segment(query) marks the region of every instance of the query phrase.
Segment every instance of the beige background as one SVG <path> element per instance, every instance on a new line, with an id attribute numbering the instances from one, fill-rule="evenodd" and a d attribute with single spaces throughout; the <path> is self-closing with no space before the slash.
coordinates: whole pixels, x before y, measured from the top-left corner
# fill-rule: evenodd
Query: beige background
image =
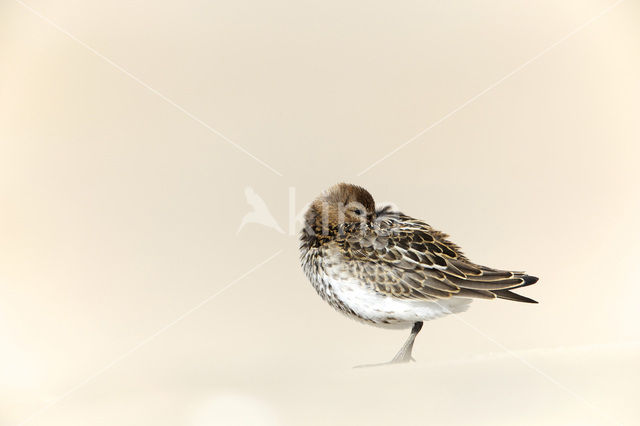
<path id="1" fill-rule="evenodd" d="M 172 2 L 28 1 L 28 6 L 9 0 L 0 5 L 0 424 L 68 425 L 535 424 L 633 424 L 640 421 L 636 387 L 640 378 L 639 235 L 640 2 L 595 1 L 317 2 Z M 297 237 L 288 234 L 290 187 L 297 211 L 327 186 L 342 180 L 365 185 L 378 200 L 390 201 L 450 234 L 475 261 L 498 267 L 525 269 L 542 280 L 522 293 L 539 300 L 540 305 L 479 301 L 465 314 L 427 323 L 415 346 L 416 365 L 353 371 L 352 365 L 389 360 L 407 335 L 370 327 L 342 318 L 317 297 L 298 266 Z M 236 233 L 243 216 L 251 210 L 245 199 L 245 186 L 260 194 L 285 233 L 252 223 Z M 362 175 L 357 174 L 435 122 L 439 124 Z M 281 177 L 210 130 L 217 130 L 280 173 Z"/>

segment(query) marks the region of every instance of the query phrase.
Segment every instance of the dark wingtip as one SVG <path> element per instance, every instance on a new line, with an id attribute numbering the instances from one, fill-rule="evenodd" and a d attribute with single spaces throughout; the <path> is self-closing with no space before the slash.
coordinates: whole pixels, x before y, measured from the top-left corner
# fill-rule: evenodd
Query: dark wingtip
<path id="1" fill-rule="evenodd" d="M 509 288 L 511 290 L 517 289 L 535 284 L 540 279 L 537 277 L 528 275 L 524 275 L 520 277 L 523 281 L 523 283 Z"/>
<path id="2" fill-rule="evenodd" d="M 510 291 L 511 290 L 493 290 L 492 293 L 496 294 L 497 298 L 513 301 L 536 304 L 538 303 L 537 301 L 532 299 Z"/>

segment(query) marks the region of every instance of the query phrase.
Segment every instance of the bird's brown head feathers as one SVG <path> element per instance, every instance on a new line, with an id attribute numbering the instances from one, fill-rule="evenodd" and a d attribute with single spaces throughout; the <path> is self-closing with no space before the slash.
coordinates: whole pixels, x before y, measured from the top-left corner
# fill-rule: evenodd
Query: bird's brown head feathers
<path id="1" fill-rule="evenodd" d="M 315 230 L 334 227 L 346 223 L 363 223 L 372 222 L 375 218 L 375 203 L 373 198 L 369 192 L 360 186 L 344 183 L 340 183 L 331 187 L 324 192 L 313 201 L 305 215 L 305 225 Z"/>

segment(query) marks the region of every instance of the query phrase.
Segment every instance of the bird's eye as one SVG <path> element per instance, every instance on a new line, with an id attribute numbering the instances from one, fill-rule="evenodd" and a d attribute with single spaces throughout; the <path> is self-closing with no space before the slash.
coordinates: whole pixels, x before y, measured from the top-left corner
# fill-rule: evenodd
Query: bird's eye
<path id="1" fill-rule="evenodd" d="M 356 209 L 355 208 L 354 213 L 359 216 L 360 214 L 361 216 L 362 212 L 360 209 Z"/>

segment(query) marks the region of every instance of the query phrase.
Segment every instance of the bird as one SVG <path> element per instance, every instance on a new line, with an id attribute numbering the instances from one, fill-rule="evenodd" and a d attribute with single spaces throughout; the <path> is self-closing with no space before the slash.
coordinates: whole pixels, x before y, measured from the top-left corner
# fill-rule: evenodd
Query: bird
<path id="1" fill-rule="evenodd" d="M 306 209 L 299 242 L 300 262 L 305 275 L 321 298 L 338 311 L 355 320 L 378 327 L 393 329 L 410 329 L 409 336 L 391 361 L 375 365 L 406 363 L 415 360 L 412 355 L 415 340 L 425 321 L 466 311 L 473 299 L 499 299 L 527 303 L 539 303 L 512 291 L 537 283 L 538 278 L 523 272 L 491 268 L 474 263 L 465 256 L 459 246 L 450 241 L 448 235 L 433 228 L 427 223 L 386 206 L 377 209 L 372 195 L 363 187 L 346 183 L 338 183 L 321 193 Z"/>

